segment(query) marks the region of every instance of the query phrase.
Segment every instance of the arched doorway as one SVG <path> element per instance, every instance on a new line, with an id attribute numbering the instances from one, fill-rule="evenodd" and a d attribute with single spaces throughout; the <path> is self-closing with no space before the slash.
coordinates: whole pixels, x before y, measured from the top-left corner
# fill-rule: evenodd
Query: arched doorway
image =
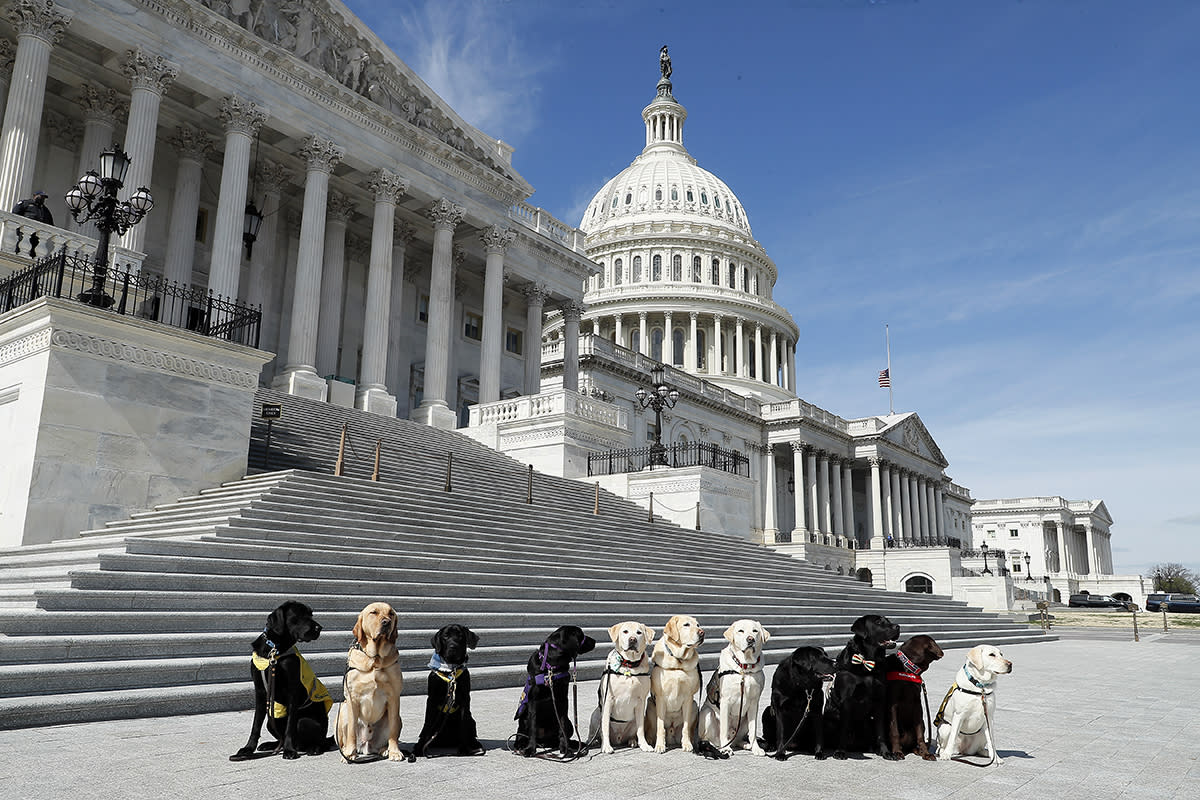
<path id="1" fill-rule="evenodd" d="M 922 593 L 933 594 L 933 582 L 929 577 L 921 575 L 913 575 L 904 581 L 905 592 L 912 593 Z"/>
<path id="2" fill-rule="evenodd" d="M 873 577 L 870 569 L 864 567 L 858 569 L 855 574 L 858 581 L 866 583 L 872 583 Z"/>

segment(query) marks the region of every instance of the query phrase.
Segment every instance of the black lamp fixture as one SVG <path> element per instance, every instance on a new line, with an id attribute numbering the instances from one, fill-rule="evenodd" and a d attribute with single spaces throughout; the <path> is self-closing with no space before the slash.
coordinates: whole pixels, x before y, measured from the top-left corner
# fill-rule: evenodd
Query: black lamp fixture
<path id="1" fill-rule="evenodd" d="M 982 550 L 984 564 L 982 572 L 983 575 L 991 575 L 993 574 L 987 566 L 987 558 L 989 550 L 989 547 L 986 541 L 981 544 L 981 552 Z"/>
<path id="2" fill-rule="evenodd" d="M 264 215 L 256 206 L 253 200 L 253 196 L 255 191 L 258 168 L 258 154 L 261 143 L 261 132 L 256 139 L 255 156 L 250 191 L 244 214 L 243 240 L 245 245 L 247 259 L 252 258 L 252 247 L 256 240 Z"/>
<path id="3" fill-rule="evenodd" d="M 1026 566 L 1026 582 L 1032 582 L 1033 580 L 1030 570 L 1031 556 L 1029 552 L 1024 553 L 1024 559 Z"/>
<path id="4" fill-rule="evenodd" d="M 131 160 L 119 145 L 115 144 L 100 154 L 100 171 L 88 170 L 65 195 L 64 200 L 75 221 L 79 223 L 94 221 L 100 235 L 92 269 L 92 286 L 77 296 L 80 301 L 103 308 L 111 306 L 114 301 L 104 290 L 107 275 L 109 246 L 112 233 L 122 235 L 131 227 L 139 223 L 153 207 L 154 201 L 147 187 L 139 187 L 127 200 L 117 201 L 117 194 L 124 184 Z"/>
<path id="5" fill-rule="evenodd" d="M 650 449 L 650 466 L 667 466 L 666 450 L 661 441 L 661 414 L 664 408 L 669 409 L 674 408 L 681 394 L 676 388 L 667 384 L 665 367 L 661 364 L 656 364 L 651 371 L 651 388 L 639 387 L 634 395 L 642 408 L 652 408 L 655 414 L 655 426 L 654 441 Z"/>
<path id="6" fill-rule="evenodd" d="M 789 474 L 787 482 L 787 488 L 790 494 L 795 494 L 795 490 L 796 484 L 794 474 Z"/>

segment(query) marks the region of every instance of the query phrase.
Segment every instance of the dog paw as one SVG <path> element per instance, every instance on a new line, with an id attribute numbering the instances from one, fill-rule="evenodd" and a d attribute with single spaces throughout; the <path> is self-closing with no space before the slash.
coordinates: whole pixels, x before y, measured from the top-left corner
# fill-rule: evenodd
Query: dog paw
<path id="1" fill-rule="evenodd" d="M 658 744 L 653 748 L 653 752 L 660 754 L 663 754 L 667 752 L 667 747 L 663 744 Z"/>
<path id="2" fill-rule="evenodd" d="M 951 760 L 951 756 L 948 752 L 943 754 L 936 755 L 936 760 L 940 761 L 947 762 Z"/>
<path id="3" fill-rule="evenodd" d="M 783 751 L 776 753 L 772 756 L 774 759 L 782 762 L 788 760 L 789 757 L 787 753 Z"/>
<path id="4" fill-rule="evenodd" d="M 300 758 L 300 753 L 295 750 L 290 750 L 284 749 L 282 756 L 285 760 L 294 760 Z"/>
<path id="5" fill-rule="evenodd" d="M 248 760 L 254 757 L 256 750 L 255 746 L 248 746 L 240 749 L 234 754 L 229 756 L 229 761 L 241 761 Z"/>
<path id="6" fill-rule="evenodd" d="M 758 756 L 765 756 L 767 751 L 762 748 L 756 745 L 750 748 L 753 755 Z"/>
<path id="7" fill-rule="evenodd" d="M 929 761 L 933 761 L 937 760 L 937 756 L 931 753 L 927 753 L 922 756 L 923 760 Z"/>
<path id="8" fill-rule="evenodd" d="M 610 745 L 602 745 L 601 752 L 605 754 L 611 754 L 615 752 L 614 748 Z"/>
<path id="9" fill-rule="evenodd" d="M 727 746 L 719 749 L 718 751 L 720 754 L 727 758 L 733 754 L 733 746 Z"/>
<path id="10" fill-rule="evenodd" d="M 830 754 L 822 751 L 815 753 L 815 759 L 819 761 L 827 760 L 830 756 Z"/>
<path id="11" fill-rule="evenodd" d="M 847 755 L 844 751 L 838 750 L 833 753 L 832 757 L 837 760 L 847 760 Z"/>
<path id="12" fill-rule="evenodd" d="M 389 749 L 387 753 L 387 759 L 390 761 L 404 761 L 408 760 L 409 754 L 407 754 L 401 750 L 393 750 Z"/>
<path id="13" fill-rule="evenodd" d="M 1004 759 L 998 756 L 997 756 L 993 762 L 994 766 L 999 766 L 1003 764 L 1004 760 Z"/>

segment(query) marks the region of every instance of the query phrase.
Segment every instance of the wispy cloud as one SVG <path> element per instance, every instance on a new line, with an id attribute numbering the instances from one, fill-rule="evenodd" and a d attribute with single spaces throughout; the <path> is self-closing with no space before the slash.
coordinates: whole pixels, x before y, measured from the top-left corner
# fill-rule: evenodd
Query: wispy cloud
<path id="1" fill-rule="evenodd" d="M 546 50 L 533 51 L 517 32 L 516 5 L 482 0 L 428 0 L 404 6 L 388 4 L 386 8 L 360 0 L 352 0 L 350 6 L 368 22 L 430 87 L 469 123 L 495 137 L 514 143 L 531 131 L 537 122 L 538 76 L 552 64 Z"/>

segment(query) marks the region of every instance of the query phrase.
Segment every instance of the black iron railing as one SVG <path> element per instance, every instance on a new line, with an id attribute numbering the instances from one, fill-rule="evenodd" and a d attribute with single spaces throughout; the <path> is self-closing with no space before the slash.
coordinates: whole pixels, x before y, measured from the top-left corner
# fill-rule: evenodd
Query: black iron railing
<path id="1" fill-rule="evenodd" d="M 710 443 L 694 442 L 667 445 L 665 455 L 669 467 L 705 466 L 749 478 L 749 458 L 736 451 L 722 449 Z M 644 447 L 588 454 L 588 476 L 629 473 L 642 471 L 651 465 L 652 447 Z"/>
<path id="2" fill-rule="evenodd" d="M 102 289 L 113 300 L 106 308 L 117 314 L 145 319 L 208 336 L 258 347 L 261 322 L 261 311 L 239 302 L 215 295 L 209 291 L 166 280 L 157 276 L 109 267 L 103 279 Z M 0 281 L 0 312 L 9 311 L 44 296 L 74 299 L 96 285 L 94 265 L 87 257 L 61 251 L 44 258 Z"/>

